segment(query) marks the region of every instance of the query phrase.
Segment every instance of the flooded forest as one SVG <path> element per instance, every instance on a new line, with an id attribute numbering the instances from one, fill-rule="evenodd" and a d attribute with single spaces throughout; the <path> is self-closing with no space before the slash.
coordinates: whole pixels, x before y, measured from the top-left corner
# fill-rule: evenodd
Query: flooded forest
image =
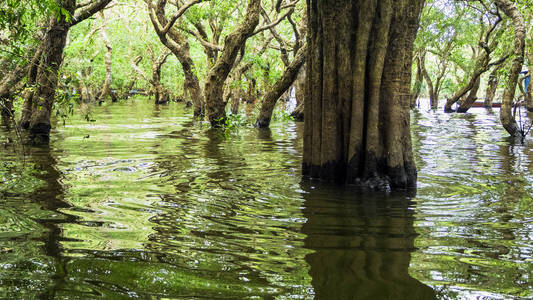
<path id="1" fill-rule="evenodd" d="M 533 1 L 527 0 L 13 0 L 1 0 L 0 5 L 0 299 L 406 299 L 533 299 L 533 112 Z"/>

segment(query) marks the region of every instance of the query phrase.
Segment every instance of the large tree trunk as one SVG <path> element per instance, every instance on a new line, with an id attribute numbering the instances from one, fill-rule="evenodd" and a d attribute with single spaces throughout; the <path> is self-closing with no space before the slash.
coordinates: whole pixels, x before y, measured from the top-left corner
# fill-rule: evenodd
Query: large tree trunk
<path id="1" fill-rule="evenodd" d="M 509 0 L 495 0 L 496 5 L 512 20 L 514 29 L 514 42 L 515 46 L 514 53 L 514 57 L 510 72 L 508 84 L 504 92 L 502 104 L 500 112 L 500 119 L 503 126 L 512 137 L 518 136 L 520 132 L 515 119 L 512 113 L 512 106 L 519 75 L 521 71 L 524 59 L 525 47 L 525 37 L 526 33 L 524 19 L 514 3 Z"/>
<path id="2" fill-rule="evenodd" d="M 213 127 L 218 127 L 225 122 L 226 115 L 225 110 L 225 105 L 223 98 L 224 84 L 237 56 L 238 52 L 246 42 L 248 38 L 252 35 L 259 22 L 259 15 L 261 8 L 261 0 L 249 0 L 249 3 L 244 21 L 231 33 L 226 38 L 224 48 L 219 58 L 209 72 L 206 79 L 205 88 L 206 111 L 207 116 Z"/>
<path id="3" fill-rule="evenodd" d="M 412 61 L 412 49 L 424 0 L 396 0 L 366 1 L 344 0 L 330 1 L 308 0 L 309 31 L 308 40 L 309 50 L 307 63 L 308 85 L 305 112 L 306 117 L 304 139 L 303 174 L 314 178 L 366 185 L 375 188 L 402 188 L 415 187 L 417 174 L 412 152 L 410 129 L 409 83 L 411 78 L 410 68 L 406 68 Z"/>
<path id="4" fill-rule="evenodd" d="M 304 63 L 307 52 L 307 45 L 305 44 L 298 52 L 296 56 L 287 68 L 280 79 L 272 86 L 263 99 L 259 116 L 256 122 L 255 126 L 261 128 L 269 127 L 273 111 L 277 100 L 291 87 L 299 73 L 300 68 Z"/>
<path id="5" fill-rule="evenodd" d="M 498 72 L 500 69 L 499 67 L 495 67 L 489 76 L 488 84 L 485 93 L 485 99 L 483 105 L 486 108 L 492 108 L 492 104 L 495 97 L 499 82 L 499 79 Z"/>
<path id="6" fill-rule="evenodd" d="M 457 110 L 458 113 L 466 113 L 472 106 L 474 102 L 478 99 L 477 97 L 477 93 L 480 87 L 481 77 L 478 77 L 468 95 L 464 100 L 465 101 L 460 101 L 460 104 Z"/>
<path id="7" fill-rule="evenodd" d="M 32 106 L 31 115 L 29 121 L 29 128 L 30 138 L 32 142 L 40 144 L 49 142 L 51 126 L 50 120 L 58 79 L 58 71 L 63 59 L 63 53 L 70 25 L 65 15 L 52 16 L 49 29 L 43 41 L 43 51 L 40 59 L 36 81 L 36 87 L 31 99 Z M 63 0 L 58 4 L 72 16 L 76 6 L 75 0 Z"/>

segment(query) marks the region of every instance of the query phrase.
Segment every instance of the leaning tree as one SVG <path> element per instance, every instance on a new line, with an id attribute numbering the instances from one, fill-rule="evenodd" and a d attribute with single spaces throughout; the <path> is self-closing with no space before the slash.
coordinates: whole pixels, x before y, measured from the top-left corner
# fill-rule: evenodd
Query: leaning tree
<path id="1" fill-rule="evenodd" d="M 415 186 L 417 174 L 412 152 L 409 105 L 413 45 L 424 0 L 308 0 L 308 22 L 307 93 L 305 111 L 303 173 L 311 177 L 347 183 L 358 183 L 372 187 L 391 188 L 406 188 Z"/>

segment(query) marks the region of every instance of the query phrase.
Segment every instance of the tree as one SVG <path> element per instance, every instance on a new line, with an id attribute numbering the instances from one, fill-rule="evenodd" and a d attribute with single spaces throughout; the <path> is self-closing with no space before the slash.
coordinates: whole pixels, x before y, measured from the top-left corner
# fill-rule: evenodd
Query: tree
<path id="1" fill-rule="evenodd" d="M 524 133 L 520 131 L 512 114 L 512 108 L 514 96 L 519 75 L 521 71 L 525 53 L 525 38 L 526 34 L 525 23 L 522 15 L 512 1 L 508 0 L 495 0 L 496 5 L 512 20 L 514 31 L 514 58 L 510 70 L 509 80 L 504 92 L 500 115 L 500 119 L 503 126 L 510 135 L 514 137 Z"/>
<path id="2" fill-rule="evenodd" d="M 239 51 L 247 41 L 247 39 L 253 35 L 255 29 L 259 22 L 259 17 L 261 6 L 261 0 L 249 0 L 246 14 L 241 24 L 236 28 L 226 37 L 224 46 L 219 57 L 216 62 L 210 70 L 207 76 L 205 85 L 206 113 L 210 122 L 213 127 L 218 127 L 225 122 L 226 117 L 225 108 L 225 104 L 223 100 L 223 87 Z"/>
<path id="3" fill-rule="evenodd" d="M 63 60 L 63 51 L 65 47 L 68 33 L 71 27 L 90 17 L 107 6 L 111 0 L 102 0 L 76 5 L 76 0 L 62 0 L 58 3 L 61 8 L 58 13 L 60 15 L 52 15 L 49 21 L 46 34 L 41 44 L 41 52 L 39 57 L 36 57 L 32 64 L 38 66 L 34 77 L 30 76 L 29 82 L 35 85 L 32 92 L 28 94 L 25 100 L 21 121 L 21 126 L 29 131 L 31 142 L 39 144 L 46 144 L 49 142 L 51 126 L 50 119 L 55 98 L 55 94 L 58 81 L 58 74 L 60 66 Z"/>
<path id="4" fill-rule="evenodd" d="M 308 0 L 308 26 L 307 93 L 305 111 L 303 174 L 311 177 L 383 188 L 406 188 L 415 186 L 417 174 L 411 147 L 409 102 L 413 45 L 424 0 L 414 0 L 352 1 L 348 0 L 328 1 Z"/>
<path id="5" fill-rule="evenodd" d="M 472 70 L 468 70 L 468 79 L 454 94 L 451 98 L 447 99 L 444 109 L 445 112 L 453 112 L 452 106 L 464 97 L 468 92 L 473 91 L 465 100 L 461 102 L 458 112 L 466 112 L 472 105 L 476 98 L 477 89 L 479 89 L 479 84 L 480 76 L 494 66 L 502 64 L 508 57 L 507 53 L 502 54 L 500 58 L 491 62 L 491 57 L 495 52 L 500 43 L 502 34 L 505 32 L 505 24 L 501 25 L 502 19 L 498 10 L 490 12 L 489 8 L 483 5 L 483 12 L 489 15 L 488 19 L 489 27 L 486 27 L 484 22 L 485 14 L 479 17 L 479 22 L 481 25 L 477 46 L 472 47 L 472 55 L 474 63 Z"/>
<path id="6" fill-rule="evenodd" d="M 146 0 L 151 21 L 156 32 L 160 40 L 177 58 L 180 62 L 185 76 L 185 92 L 187 92 L 192 100 L 194 108 L 194 115 L 198 117 L 203 116 L 205 111 L 199 79 L 196 73 L 195 66 L 190 54 L 190 46 L 185 36 L 177 29 L 174 26 L 187 10 L 198 3 L 202 2 L 202 0 L 192 0 L 183 5 L 178 1 L 174 2 L 177 11 L 167 19 L 166 12 L 167 0 L 159 0 L 154 4 L 152 0 Z"/>

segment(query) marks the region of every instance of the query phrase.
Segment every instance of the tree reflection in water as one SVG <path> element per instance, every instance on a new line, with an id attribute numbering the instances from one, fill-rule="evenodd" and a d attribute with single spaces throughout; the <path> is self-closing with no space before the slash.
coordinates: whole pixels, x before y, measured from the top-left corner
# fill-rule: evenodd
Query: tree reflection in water
<path id="1" fill-rule="evenodd" d="M 415 249 L 414 242 L 416 234 L 413 224 L 413 203 L 408 195 L 403 194 L 381 195 L 367 193 L 352 189 L 341 189 L 337 186 L 329 187 L 325 185 L 314 186 L 306 183 L 302 188 L 309 193 L 304 195 L 305 201 L 304 215 L 308 219 L 302 230 L 307 235 L 305 246 L 315 252 L 306 256 L 306 260 L 309 265 L 316 299 L 436 299 L 435 292 L 430 288 L 409 275 L 408 271 L 412 253 Z"/>

